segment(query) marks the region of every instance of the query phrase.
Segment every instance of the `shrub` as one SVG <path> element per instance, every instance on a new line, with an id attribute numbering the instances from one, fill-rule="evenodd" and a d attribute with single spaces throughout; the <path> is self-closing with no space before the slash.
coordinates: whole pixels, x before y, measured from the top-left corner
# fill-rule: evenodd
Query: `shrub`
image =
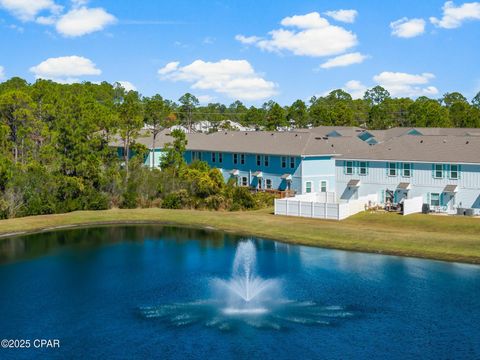
<path id="1" fill-rule="evenodd" d="M 179 209 L 189 207 L 191 206 L 191 201 L 188 192 L 184 189 L 168 194 L 163 200 L 162 205 L 163 208 L 172 209 Z"/>
<path id="2" fill-rule="evenodd" d="M 224 196 L 223 195 L 215 194 L 217 195 L 212 195 L 206 198 L 205 201 L 205 207 L 211 210 L 218 210 L 225 207 L 226 200 Z"/>

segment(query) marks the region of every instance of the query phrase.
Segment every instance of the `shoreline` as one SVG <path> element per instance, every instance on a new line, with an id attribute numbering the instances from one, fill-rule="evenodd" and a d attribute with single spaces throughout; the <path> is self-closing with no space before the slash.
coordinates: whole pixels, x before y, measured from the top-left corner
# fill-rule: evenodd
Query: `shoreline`
<path id="1" fill-rule="evenodd" d="M 81 211 L 63 214 L 44 215 L 4 220 L 0 220 L 0 242 L 5 239 L 45 232 L 100 226 L 129 225 L 160 225 L 186 227 L 231 233 L 247 236 L 254 236 L 290 244 L 310 246 L 348 251 L 426 259 L 473 264 L 480 264 L 480 234 L 480 219 L 452 218 L 449 225 L 445 225 L 444 218 L 422 215 L 403 217 L 393 214 L 364 213 L 343 221 L 334 221 L 276 216 L 271 213 L 271 209 L 243 212 L 222 212 L 191 210 L 154 209 L 114 209 L 102 211 Z M 459 228 L 466 224 L 470 227 L 463 234 Z M 433 231 L 428 224 L 445 228 Z M 365 238 L 360 235 L 362 231 L 370 232 Z M 413 229 L 406 229 L 411 224 L 415 225 Z M 431 240 L 437 236 L 437 241 Z"/>

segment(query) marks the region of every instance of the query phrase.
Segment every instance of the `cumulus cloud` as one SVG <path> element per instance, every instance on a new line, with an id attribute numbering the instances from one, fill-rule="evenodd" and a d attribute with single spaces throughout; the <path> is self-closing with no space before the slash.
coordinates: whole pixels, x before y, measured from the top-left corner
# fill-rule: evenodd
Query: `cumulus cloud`
<path id="1" fill-rule="evenodd" d="M 198 95 L 197 98 L 201 104 L 205 104 L 212 103 L 216 98 L 216 97 L 209 95 Z"/>
<path id="2" fill-rule="evenodd" d="M 0 0 L 0 6 L 22 21 L 24 22 L 29 21 L 33 21 L 39 13 L 44 12 L 48 12 L 53 14 L 57 14 L 62 11 L 62 7 L 58 5 L 52 0 Z"/>
<path id="3" fill-rule="evenodd" d="M 431 80 L 435 78 L 434 74 L 429 73 L 415 74 L 411 74 L 399 72 L 389 72 L 385 71 L 373 77 L 373 80 L 378 84 L 388 90 L 393 97 L 406 97 L 429 96 L 438 94 L 438 89 L 433 86 L 427 86 Z"/>
<path id="4" fill-rule="evenodd" d="M 480 20 L 480 2 L 475 2 L 465 3 L 459 6 L 456 6 L 453 1 L 447 1 L 442 8 L 443 12 L 441 20 L 435 17 L 430 17 L 431 23 L 438 27 L 442 28 L 449 29 L 457 28 L 461 26 L 463 22 L 471 20 Z"/>
<path id="5" fill-rule="evenodd" d="M 84 7 L 75 8 L 62 16 L 60 18 L 56 24 L 56 30 L 61 34 L 68 37 L 76 37 L 85 35 L 94 32 L 102 30 L 107 26 L 116 23 L 116 18 L 101 8 L 89 8 L 82 6 Z"/>
<path id="6" fill-rule="evenodd" d="M 84 76 L 95 76 L 101 74 L 101 70 L 97 68 L 95 64 L 88 58 L 77 56 L 66 56 L 64 57 L 50 58 L 37 65 L 30 68 L 30 72 L 34 74 L 36 78 L 49 79 L 61 83 L 67 83 L 80 82 L 79 77 Z"/>
<path id="7" fill-rule="evenodd" d="M 363 98 L 364 94 L 367 89 L 367 88 L 364 84 L 357 80 L 351 80 L 347 82 L 343 88 L 343 89 L 351 95 L 353 99 L 358 99 Z"/>
<path id="8" fill-rule="evenodd" d="M 2 81 L 6 78 L 5 71 L 5 70 L 3 66 L 0 66 L 0 81 Z"/>
<path id="9" fill-rule="evenodd" d="M 405 38 L 410 38 L 418 36 L 425 32 L 425 24 L 426 24 L 425 20 L 420 18 L 410 19 L 405 17 L 390 23 L 390 27 L 392 30 L 391 34 L 398 37 Z"/>
<path id="10" fill-rule="evenodd" d="M 126 90 L 124 91 L 137 91 L 137 89 L 135 85 L 128 81 L 117 81 L 116 83 L 118 84 Z"/>
<path id="11" fill-rule="evenodd" d="M 157 70 L 162 80 L 181 81 L 192 83 L 191 88 L 201 90 L 210 90 L 234 99 L 245 100 L 261 100 L 275 95 L 277 86 L 275 83 L 266 80 L 256 72 L 249 62 L 245 60 L 233 60 L 226 59 L 216 62 L 208 62 L 201 60 L 197 60 L 188 65 L 182 67 L 178 62 L 171 62 L 162 68 Z"/>
<path id="12" fill-rule="evenodd" d="M 68 37 L 76 37 L 102 30 L 107 26 L 115 23 L 117 19 L 102 8 L 90 8 L 86 6 L 88 0 L 72 0 L 70 10 L 64 14 L 64 8 L 56 3 L 52 0 L 0 0 L 0 7 L 4 8 L 23 22 L 34 21 L 39 24 L 44 25 L 54 26 L 59 34 Z"/>
<path id="13" fill-rule="evenodd" d="M 328 11 L 324 13 L 326 15 L 338 21 L 348 23 L 353 23 L 355 20 L 358 14 L 359 13 L 355 10 L 349 9 L 351 10 L 345 10 L 341 9 L 341 10 L 332 11 Z"/>
<path id="14" fill-rule="evenodd" d="M 282 19 L 281 24 L 283 28 L 270 31 L 268 38 L 253 36 L 236 35 L 236 39 L 242 43 L 254 45 L 265 51 L 278 52 L 289 51 L 296 55 L 318 57 L 328 56 L 340 54 L 357 45 L 357 38 L 355 34 L 339 26 L 331 25 L 327 19 L 321 17 L 318 12 L 313 12 L 305 15 L 296 15 Z"/>
<path id="15" fill-rule="evenodd" d="M 321 68 L 327 69 L 335 67 L 343 67 L 348 66 L 354 64 L 362 63 L 364 60 L 368 58 L 369 57 L 358 52 L 354 52 L 356 53 L 350 53 L 338 56 L 327 60 L 327 61 L 320 65 Z"/>

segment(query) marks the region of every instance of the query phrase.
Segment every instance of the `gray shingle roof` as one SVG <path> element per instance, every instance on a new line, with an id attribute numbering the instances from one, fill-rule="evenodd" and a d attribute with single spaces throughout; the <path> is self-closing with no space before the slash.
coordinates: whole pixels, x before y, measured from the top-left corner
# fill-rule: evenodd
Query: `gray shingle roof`
<path id="1" fill-rule="evenodd" d="M 420 136 L 407 135 L 396 137 L 383 143 L 372 146 L 366 151 L 343 156 L 343 158 L 369 160 L 386 160 L 402 161 L 435 162 L 468 163 L 480 163 L 480 137 L 458 136 L 451 135 L 447 136 Z"/>
<path id="2" fill-rule="evenodd" d="M 357 151 L 363 151 L 367 149 L 369 145 L 356 137 L 328 137 L 313 133 L 306 131 L 282 132 L 267 132 L 263 131 L 253 132 L 219 132 L 207 135 L 203 134 L 189 134 L 187 148 L 191 150 L 204 151 L 214 151 L 247 153 L 281 155 L 304 156 L 323 155 L 337 155 L 348 154 Z"/>

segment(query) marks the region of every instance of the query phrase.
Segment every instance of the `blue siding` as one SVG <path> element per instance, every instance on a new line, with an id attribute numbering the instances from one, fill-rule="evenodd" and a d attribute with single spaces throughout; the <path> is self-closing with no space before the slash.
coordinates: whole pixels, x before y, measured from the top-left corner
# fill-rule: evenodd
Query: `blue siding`
<path id="1" fill-rule="evenodd" d="M 290 165 L 290 159 L 293 157 L 287 156 L 285 167 L 282 167 L 282 156 L 277 155 L 261 154 L 261 160 L 260 167 L 257 163 L 257 154 L 244 153 L 245 164 L 241 164 L 241 156 L 238 152 L 238 162 L 234 164 L 234 153 L 226 152 L 222 152 L 222 163 L 219 162 L 218 152 L 216 152 L 215 158 L 215 162 L 212 161 L 212 152 L 201 152 L 201 160 L 207 162 L 210 167 L 217 168 L 221 171 L 226 182 L 233 176 L 229 173 L 235 169 L 239 171 L 237 178 L 240 186 L 243 177 L 247 178 L 248 186 L 257 188 L 259 179 L 253 175 L 256 171 L 262 171 L 262 188 L 266 188 L 266 179 L 271 180 L 271 189 L 286 190 L 288 181 L 281 179 L 281 175 L 288 174 L 292 175 L 291 188 L 298 193 L 302 192 L 301 166 L 302 162 L 302 157 L 294 157 L 294 164 L 293 169 Z M 184 157 L 187 163 L 192 163 L 192 150 L 187 150 Z M 268 165 L 265 165 L 264 157 L 268 155 Z"/>

